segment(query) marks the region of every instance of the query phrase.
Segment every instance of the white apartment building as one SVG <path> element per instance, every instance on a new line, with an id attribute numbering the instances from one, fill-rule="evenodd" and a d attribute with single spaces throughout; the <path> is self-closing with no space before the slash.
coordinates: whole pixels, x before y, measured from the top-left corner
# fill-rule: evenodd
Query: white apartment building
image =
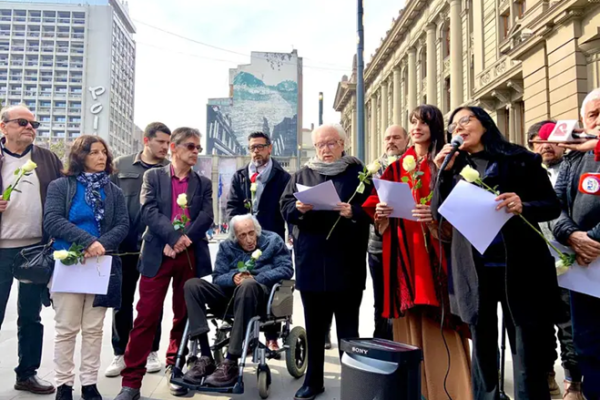
<path id="1" fill-rule="evenodd" d="M 24 104 L 31 109 L 42 124 L 38 130 L 38 142 L 69 142 L 82 134 L 96 134 L 107 140 L 115 156 L 132 152 L 132 140 L 134 110 L 135 44 L 133 37 L 135 28 L 128 14 L 126 6 L 119 0 L 20 0 L 16 1 L 0 1 L 0 98 L 4 105 Z"/>

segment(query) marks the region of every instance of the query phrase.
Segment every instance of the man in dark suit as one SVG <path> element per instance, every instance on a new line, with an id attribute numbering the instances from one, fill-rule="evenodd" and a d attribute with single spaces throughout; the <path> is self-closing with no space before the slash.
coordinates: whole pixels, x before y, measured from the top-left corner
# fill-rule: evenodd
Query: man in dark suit
<path id="1" fill-rule="evenodd" d="M 253 132 L 248 137 L 248 149 L 252 157 L 252 162 L 236 172 L 232 180 L 227 206 L 228 219 L 238 215 L 253 214 L 257 219 L 264 230 L 275 232 L 285 241 L 285 222 L 280 211 L 279 201 L 290 179 L 290 174 L 286 172 L 278 162 L 271 157 L 273 147 L 269 136 L 261 132 Z M 268 348 L 275 351 L 279 349 L 277 341 L 277 331 L 280 327 L 276 325 L 265 331 Z"/>
<path id="2" fill-rule="evenodd" d="M 184 284 L 190 278 L 208 276 L 212 270 L 206 233 L 213 222 L 212 197 L 212 186 L 211 181 L 192 170 L 201 151 L 199 130 L 190 128 L 178 128 L 172 133 L 170 147 L 172 155 L 172 165 L 150 170 L 145 174 L 141 193 L 142 221 L 147 228 L 144 233 L 139 269 L 142 276 L 139 287 L 140 300 L 137 305 L 137 315 L 125 353 L 126 368 L 122 371 L 123 387 L 116 400 L 139 400 L 146 360 L 151 351 L 156 327 L 160 322 L 160 310 L 164 302 L 171 279 L 173 280 L 173 308 L 174 316 L 167 356 L 167 373 L 169 377 L 183 334 L 187 314 L 184 296 Z M 187 391 L 179 386 L 171 385 L 171 394 L 184 395 Z"/>

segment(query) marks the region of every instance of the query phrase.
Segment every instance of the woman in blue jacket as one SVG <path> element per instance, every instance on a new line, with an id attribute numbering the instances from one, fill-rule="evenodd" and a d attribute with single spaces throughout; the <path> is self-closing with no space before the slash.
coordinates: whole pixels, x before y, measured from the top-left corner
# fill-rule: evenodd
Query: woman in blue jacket
<path id="1" fill-rule="evenodd" d="M 129 227 L 129 220 L 124 196 L 121 190 L 108 179 L 112 171 L 112 155 L 104 140 L 96 136 L 84 135 L 76 139 L 71 148 L 66 176 L 51 183 L 48 189 L 44 215 L 44 229 L 55 241 L 55 250 L 68 250 L 72 244 L 83 246 L 84 258 L 100 257 L 115 251 L 127 235 Z M 55 310 L 55 344 L 54 359 L 57 390 L 56 400 L 72 400 L 72 393 L 75 377 L 74 353 L 77 334 L 81 331 L 82 341 L 80 379 L 82 386 L 82 398 L 86 400 L 102 400 L 96 386 L 100 360 L 104 318 L 107 308 L 120 308 L 122 271 L 119 257 L 113 257 L 107 295 L 69 293 L 52 293 L 53 306 Z"/>

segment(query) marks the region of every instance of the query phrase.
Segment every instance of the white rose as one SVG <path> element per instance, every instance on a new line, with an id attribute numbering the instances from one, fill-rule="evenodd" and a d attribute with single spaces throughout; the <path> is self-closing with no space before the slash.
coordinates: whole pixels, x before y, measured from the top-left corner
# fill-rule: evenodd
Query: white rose
<path id="1" fill-rule="evenodd" d="M 187 194 L 183 193 L 185 194 L 181 194 L 178 196 L 176 201 L 178 205 L 182 208 L 188 207 L 187 206 Z"/>
<path id="2" fill-rule="evenodd" d="M 251 256 L 252 259 L 256 260 L 262 256 L 262 251 L 259 249 L 258 249 L 254 251 Z"/>
<path id="3" fill-rule="evenodd" d="M 403 169 L 407 172 L 409 173 L 415 170 L 416 166 L 416 162 L 415 158 L 411 155 L 407 155 L 409 156 L 404 157 L 402 164 Z"/>
<path id="4" fill-rule="evenodd" d="M 367 171 L 370 175 L 374 175 L 378 173 L 381 168 L 381 165 L 379 161 L 377 160 L 367 166 Z"/>
<path id="5" fill-rule="evenodd" d="M 65 250 L 62 250 L 58 251 L 54 251 L 53 256 L 54 260 L 57 260 L 62 261 L 68 258 L 69 256 L 69 252 Z"/>
<path id="6" fill-rule="evenodd" d="M 569 266 L 566 266 L 563 260 L 559 260 L 555 263 L 556 273 L 557 271 L 557 276 L 560 276 L 569 271 Z"/>
<path id="7" fill-rule="evenodd" d="M 32 171 L 37 168 L 37 164 L 34 162 L 30 160 L 26 162 L 21 169 L 23 172 L 24 173 L 28 173 Z"/>
<path id="8" fill-rule="evenodd" d="M 467 182 L 472 183 L 473 183 L 480 179 L 480 175 L 478 171 L 470 166 L 469 167 L 468 165 L 464 167 L 460 173 L 460 174 Z"/>
<path id="9" fill-rule="evenodd" d="M 252 183 L 250 187 L 250 191 L 254 193 L 257 191 L 257 183 L 255 182 L 253 183 Z"/>

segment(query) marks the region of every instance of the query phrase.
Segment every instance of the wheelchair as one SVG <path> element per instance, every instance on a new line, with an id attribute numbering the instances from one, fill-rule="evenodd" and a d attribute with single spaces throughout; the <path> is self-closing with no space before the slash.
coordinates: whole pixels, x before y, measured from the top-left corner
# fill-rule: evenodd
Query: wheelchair
<path id="1" fill-rule="evenodd" d="M 191 367 L 198 358 L 199 345 L 194 339 L 180 346 L 172 373 L 170 382 L 183 387 L 191 391 L 220 394 L 244 394 L 243 374 L 246 363 L 246 355 L 252 352 L 252 362 L 257 364 L 256 371 L 260 398 L 265 399 L 269 396 L 271 381 L 271 374 L 267 361 L 274 358 L 279 360 L 281 353 L 285 353 L 286 366 L 290 375 L 297 379 L 301 378 L 306 372 L 308 357 L 307 335 L 305 329 L 297 326 L 292 329 L 293 301 L 295 282 L 291 280 L 285 280 L 273 286 L 268 300 L 266 314 L 252 318 L 247 326 L 239 368 L 239 375 L 236 383 L 231 387 L 211 387 L 204 384 L 204 379 L 201 385 L 191 384 L 183 380 L 184 358 L 188 354 L 187 368 Z M 209 310 L 207 317 L 216 328 L 215 342 L 211 348 L 216 364 L 221 363 L 226 356 L 233 319 L 232 315 L 220 316 Z M 276 351 L 271 351 L 265 344 L 260 341 L 260 334 L 266 327 L 273 326 L 279 323 L 283 324 L 277 338 L 282 339 L 284 344 L 282 348 Z M 189 338 L 189 322 L 185 328 L 183 338 Z"/>

